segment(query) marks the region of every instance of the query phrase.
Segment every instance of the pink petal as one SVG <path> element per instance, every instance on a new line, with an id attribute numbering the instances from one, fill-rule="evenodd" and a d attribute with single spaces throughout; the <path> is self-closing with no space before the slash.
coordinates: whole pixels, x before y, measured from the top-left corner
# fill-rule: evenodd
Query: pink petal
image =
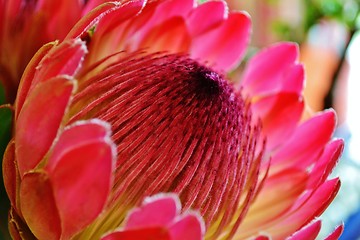
<path id="1" fill-rule="evenodd" d="M 91 11 L 94 11 L 94 9 L 95 9 L 101 5 L 109 5 L 104 3 L 108 3 L 108 0 L 90 0 L 86 2 L 84 8 L 83 6 L 82 14 L 83 16 L 87 14 Z M 110 4 L 116 4 L 111 2 L 110 2 Z M 95 12 L 96 11 L 98 10 L 95 10 Z"/>
<path id="2" fill-rule="evenodd" d="M 308 188 L 313 188 L 313 189 L 317 187 L 325 181 L 332 170 L 335 166 L 344 148 L 344 142 L 341 138 L 336 140 L 331 141 L 333 142 L 328 143 L 324 150 L 324 151 L 314 167 L 310 175 L 310 177 L 308 181 Z"/>
<path id="3" fill-rule="evenodd" d="M 22 76 L 18 90 L 17 96 L 15 104 L 15 110 L 16 108 L 15 117 L 17 118 L 19 113 L 22 108 L 29 91 L 30 87 L 31 86 L 34 79 L 35 74 L 37 71 L 36 67 L 47 53 L 55 46 L 56 46 L 56 42 L 53 42 L 46 44 L 41 47 L 31 60 L 25 70 Z"/>
<path id="4" fill-rule="evenodd" d="M 253 239 L 255 240 L 271 240 L 271 237 L 263 235 L 259 236 L 257 236 L 257 237 Z"/>
<path id="5" fill-rule="evenodd" d="M 69 32 L 65 38 L 65 40 L 78 38 L 82 36 L 99 22 L 104 16 L 105 15 L 115 10 L 118 6 L 115 2 L 107 2 L 93 9 L 91 5 L 94 5 L 94 3 L 88 4 L 86 8 L 82 11 L 87 12 L 91 10 L 93 10 L 87 14 L 79 20 L 76 24 Z M 100 2 L 104 2 L 105 1 L 99 0 Z M 95 1 L 90 1 L 93 2 Z M 95 5 L 97 4 L 96 2 Z"/>
<path id="6" fill-rule="evenodd" d="M 96 141 L 103 141 L 110 138 L 111 134 L 111 128 L 109 124 L 103 121 L 95 119 L 89 120 L 76 122 L 72 125 L 67 127 L 61 134 L 61 136 L 57 142 L 52 152 L 51 158 L 48 163 L 47 169 L 51 171 L 55 168 L 63 156 L 65 154 L 69 152 L 86 144 Z"/>
<path id="7" fill-rule="evenodd" d="M 252 205 L 247 216 L 244 221 L 240 226 L 239 232 L 253 232 L 262 231 L 268 223 L 277 219 L 286 214 L 289 209 L 291 208 L 295 201 L 299 198 L 306 188 L 306 182 L 308 175 L 304 171 L 295 169 L 290 169 L 273 175 L 266 179 L 264 185 L 257 198 Z"/>
<path id="8" fill-rule="evenodd" d="M 87 64 L 93 63 L 102 58 L 112 54 L 115 52 L 120 51 L 126 50 L 122 43 L 129 40 L 135 35 L 133 31 L 125 30 L 123 29 L 130 18 L 135 21 L 139 18 L 135 18 L 143 8 L 145 4 L 144 0 L 139 1 L 129 1 L 122 5 L 108 9 L 100 16 L 96 17 L 96 15 L 90 18 L 96 18 L 91 24 L 95 24 L 94 22 L 98 21 L 98 25 L 96 27 L 96 33 L 92 36 L 89 48 L 89 50 L 91 53 L 87 59 Z M 81 26 L 85 24 L 79 24 L 78 28 L 81 29 Z M 136 24 L 133 22 L 131 22 L 131 27 Z M 138 16 L 142 16 L 141 14 Z"/>
<path id="9" fill-rule="evenodd" d="M 80 19 L 82 7 L 83 7 L 81 1 L 59 1 L 37 0 L 37 7 L 36 11 L 38 11 L 46 14 L 47 19 L 46 20 L 46 27 L 45 32 L 47 30 L 50 34 L 50 38 L 53 39 L 63 40 L 63 39 L 74 24 L 79 19 Z"/>
<path id="10" fill-rule="evenodd" d="M 304 87 L 305 81 L 305 73 L 304 66 L 301 64 L 295 64 L 291 66 L 290 66 L 284 74 L 283 80 L 281 88 L 281 91 L 287 92 L 291 92 L 296 93 L 300 96 L 302 96 L 302 91 Z"/>
<path id="11" fill-rule="evenodd" d="M 78 39 L 71 39 L 61 43 L 61 44 L 52 49 L 41 61 L 37 67 L 37 72 L 35 76 L 31 87 L 35 87 L 38 83 L 42 82 L 59 75 L 63 75 L 74 76 L 80 67 L 83 61 L 84 57 L 87 52 L 87 48 L 85 42 Z"/>
<path id="12" fill-rule="evenodd" d="M 262 125 L 263 127 L 262 131 L 264 135 L 267 139 L 267 148 L 272 150 L 281 144 L 287 141 L 291 135 L 295 130 L 302 115 L 304 107 L 304 102 L 299 98 L 297 94 L 291 93 L 278 93 L 280 94 L 272 95 L 261 98 L 251 106 L 251 108 L 254 114 L 254 119 L 261 118 Z"/>
<path id="13" fill-rule="evenodd" d="M 196 36 L 204 33 L 210 30 L 223 22 L 228 16 L 226 2 L 222 1 L 210 1 L 199 5 L 198 7 L 194 8 L 186 19 L 189 32 L 191 36 Z M 209 17 L 209 13 L 211 13 L 211 17 Z M 206 21 L 203 20 L 206 19 Z"/>
<path id="14" fill-rule="evenodd" d="M 328 181 L 324 183 L 317 189 L 313 192 L 309 192 L 303 195 L 301 199 L 297 202 L 291 211 L 288 218 L 285 218 L 270 230 L 268 231 L 276 233 L 274 237 L 276 236 L 280 238 L 288 235 L 307 224 L 315 218 L 319 216 L 328 206 L 332 201 L 336 195 L 340 187 L 340 183 L 339 179 L 334 179 Z"/>
<path id="15" fill-rule="evenodd" d="M 55 201 L 51 184 L 47 174 L 43 172 L 32 172 L 24 175 L 21 185 L 20 191 L 21 205 L 21 210 L 24 218 L 27 224 L 35 236 L 39 239 L 60 239 L 61 229 L 60 220 Z"/>
<path id="16" fill-rule="evenodd" d="M 200 215 L 189 213 L 179 219 L 177 219 L 177 222 L 170 227 L 169 232 L 170 230 L 171 239 L 174 240 L 182 240 L 186 239 L 193 240 L 199 240 L 203 239 L 203 236 L 205 231 L 204 224 L 202 219 Z"/>
<path id="17" fill-rule="evenodd" d="M 159 227 L 155 227 L 153 228 L 149 228 L 137 229 L 129 230 L 118 232 L 111 233 L 101 238 L 101 240 L 173 240 L 170 236 L 168 230 L 165 228 Z"/>
<path id="18" fill-rule="evenodd" d="M 19 171 L 21 176 L 26 172 L 32 169 L 38 164 L 49 149 L 58 131 L 71 97 L 74 87 L 75 82 L 71 79 L 64 77 L 59 77 L 57 78 L 53 78 L 45 82 L 38 85 L 27 98 L 23 108 L 18 117 L 16 127 L 17 129 L 15 133 L 16 147 L 15 149 L 18 163 Z M 47 117 L 43 117 L 45 113 Z"/>
<path id="19" fill-rule="evenodd" d="M 296 222 L 307 218 L 308 222 L 312 220 L 323 212 L 331 202 L 336 195 L 340 187 L 340 181 L 338 177 L 334 179 L 328 180 L 321 185 L 313 191 L 306 192 L 293 207 L 293 210 L 296 210 L 296 214 L 294 214 L 290 217 Z"/>
<path id="20" fill-rule="evenodd" d="M 106 35 L 110 33 L 120 25 L 127 20 L 135 17 L 142 10 L 146 3 L 146 1 L 144 0 L 138 0 L 136 1 L 129 1 L 115 8 L 111 11 L 106 12 L 106 16 L 103 17 L 98 20 L 100 20 L 98 25 L 97 26 L 97 34 L 94 35 L 95 39 L 99 35 L 102 39 Z"/>
<path id="21" fill-rule="evenodd" d="M 171 52 L 187 52 L 189 48 L 191 43 L 191 39 L 189 34 L 188 34 L 186 25 L 183 19 L 179 17 L 175 17 L 163 22 L 157 26 L 153 28 L 143 37 L 143 41 L 139 42 L 139 48 L 149 49 L 153 52 L 161 51 L 165 50 Z"/>
<path id="22" fill-rule="evenodd" d="M 286 239 L 289 240 L 305 240 L 303 239 L 309 240 L 316 239 L 316 238 L 319 233 L 321 229 L 321 222 L 322 221 L 318 220 L 304 227 L 293 235 L 290 237 Z"/>
<path id="23" fill-rule="evenodd" d="M 157 26 L 158 24 L 162 24 L 162 22 L 169 20 L 174 17 L 182 17 L 185 19 L 190 11 L 192 10 L 196 3 L 196 1 L 192 0 L 171 0 L 167 1 L 164 1 L 158 4 L 158 5 L 155 12 L 152 16 L 152 17 L 143 27 L 143 29 L 147 31 L 151 28 Z"/>
<path id="24" fill-rule="evenodd" d="M 127 220 L 125 229 L 132 229 L 149 227 L 164 226 L 169 225 L 180 212 L 181 206 L 178 198 L 172 195 L 157 195 L 153 197 L 146 198 L 142 206 L 130 213 Z"/>
<path id="25" fill-rule="evenodd" d="M 251 25 L 250 17 L 245 13 L 241 12 L 230 13 L 228 18 L 224 20 L 220 26 L 194 39 L 190 54 L 195 59 L 200 59 L 206 62 L 211 66 L 219 70 L 229 70 L 236 65 L 243 55 L 249 40 Z"/>
<path id="26" fill-rule="evenodd" d="M 328 236 L 323 240 L 338 240 L 340 237 L 344 229 L 344 225 L 342 224 L 337 227 L 336 228 L 336 229 Z"/>
<path id="27" fill-rule="evenodd" d="M 159 194 L 145 199 L 141 207 L 133 210 L 128 216 L 124 229 L 111 233 L 103 237 L 102 240 L 134 240 L 132 239 L 143 240 L 162 239 L 181 240 L 185 239 L 192 240 L 198 240 L 203 239 L 204 231 L 204 223 L 202 217 L 195 213 L 187 213 L 179 217 L 181 207 L 179 199 L 176 194 Z"/>
<path id="28" fill-rule="evenodd" d="M 108 137 L 99 138 L 98 134 L 90 133 L 93 132 L 99 133 L 99 126 L 95 124 L 90 123 L 85 126 L 76 125 L 66 130 L 64 136 L 60 136 L 59 141 L 60 145 L 55 147 L 54 151 L 55 155 L 50 156 L 48 166 L 46 169 L 49 173 L 50 178 L 53 185 L 55 201 L 56 201 L 60 216 L 62 225 L 62 237 L 69 238 L 89 224 L 101 213 L 108 198 L 113 180 L 112 176 L 114 168 L 115 154 L 115 146 Z M 70 136 L 73 136 L 80 141 L 74 146 L 64 143 Z M 83 140 L 83 136 L 75 136 L 78 134 L 84 134 L 85 127 L 89 132 L 87 135 L 90 139 Z M 105 128 L 103 132 L 108 131 Z"/>
<path id="29" fill-rule="evenodd" d="M 279 44 L 276 44 L 256 54 L 249 62 L 244 73 L 241 85 L 244 87 L 246 93 L 254 96 L 270 92 L 279 91 L 279 90 L 294 91 L 300 94 L 303 85 L 304 77 L 303 67 L 295 64 L 299 55 L 299 50 L 297 45 L 293 43 L 283 43 Z"/>
<path id="30" fill-rule="evenodd" d="M 315 116 L 298 127 L 295 132 L 278 153 L 275 154 L 272 159 L 272 163 L 273 165 L 281 163 L 282 166 L 295 165 L 298 167 L 306 168 L 308 166 L 314 161 L 314 157 L 317 157 L 330 139 L 334 130 L 335 126 L 336 118 L 334 110 L 327 110 Z"/>

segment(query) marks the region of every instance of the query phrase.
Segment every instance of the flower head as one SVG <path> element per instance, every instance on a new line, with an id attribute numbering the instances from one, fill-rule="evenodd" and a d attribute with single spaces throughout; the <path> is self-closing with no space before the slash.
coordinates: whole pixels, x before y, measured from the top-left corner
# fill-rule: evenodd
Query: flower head
<path id="1" fill-rule="evenodd" d="M 139 205 L 145 197 L 161 192 L 174 192 L 179 195 L 184 211 L 196 208 L 204 219 L 207 239 L 228 238 L 248 238 L 265 235 L 281 240 L 300 230 L 297 234 L 316 234 L 318 222 L 300 231 L 324 210 L 334 197 L 339 187 L 339 179 L 325 180 L 340 155 L 343 143 L 339 140 L 330 141 L 335 124 L 335 115 L 333 111 L 324 112 L 304 122 L 300 120 L 304 106 L 301 94 L 303 82 L 303 67 L 297 62 L 298 52 L 296 45 L 285 43 L 273 46 L 255 56 L 249 63 L 240 82 L 234 86 L 225 75 L 241 58 L 249 38 L 250 21 L 247 14 L 240 12 L 228 12 L 224 1 L 212 1 L 197 5 L 193 0 L 139 1 L 106 4 L 96 8 L 78 22 L 61 43 L 53 42 L 43 46 L 32 59 L 23 75 L 15 104 L 14 136 L 5 153 L 4 164 L 5 185 L 11 201 L 10 228 L 15 236 L 24 233 L 43 239 L 94 238 L 117 236 L 117 228 L 127 229 L 126 217 L 130 209 Z"/>

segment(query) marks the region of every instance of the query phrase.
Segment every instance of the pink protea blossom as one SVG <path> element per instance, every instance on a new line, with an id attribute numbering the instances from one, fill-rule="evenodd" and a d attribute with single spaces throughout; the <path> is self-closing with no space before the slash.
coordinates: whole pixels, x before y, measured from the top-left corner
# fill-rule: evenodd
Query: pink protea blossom
<path id="1" fill-rule="evenodd" d="M 96 239 L 120 236 L 119 229 L 128 230 L 127 215 L 130 209 L 140 205 L 144 198 L 162 192 L 174 192 L 179 195 L 184 210 L 197 209 L 205 221 L 207 239 L 245 239 L 249 238 L 296 239 L 304 235 L 314 240 L 320 228 L 320 221 L 311 222 L 325 210 L 336 194 L 340 185 L 339 179 L 326 180 L 340 155 L 343 145 L 342 140 L 331 140 L 335 124 L 335 113 L 331 110 L 320 113 L 302 123 L 301 117 L 305 107 L 301 94 L 304 79 L 302 66 L 297 62 L 298 52 L 296 45 L 289 43 L 275 45 L 257 54 L 248 64 L 241 79 L 234 86 L 225 75 L 241 60 L 249 39 L 250 21 L 247 14 L 240 12 L 229 12 L 224 1 L 212 1 L 199 5 L 193 0 L 144 1 L 139 0 L 104 4 L 85 15 L 70 31 L 61 43 L 53 42 L 43 46 L 32 59 L 23 74 L 14 107 L 14 136 L 5 153 L 3 167 L 5 184 L 12 206 L 10 213 L 10 229 L 14 237 L 34 237 L 42 239 Z M 196 216 L 192 222 L 197 232 L 202 221 Z M 335 239 L 342 233 L 340 226 L 329 238 Z M 158 207 L 153 212 L 165 210 Z"/>

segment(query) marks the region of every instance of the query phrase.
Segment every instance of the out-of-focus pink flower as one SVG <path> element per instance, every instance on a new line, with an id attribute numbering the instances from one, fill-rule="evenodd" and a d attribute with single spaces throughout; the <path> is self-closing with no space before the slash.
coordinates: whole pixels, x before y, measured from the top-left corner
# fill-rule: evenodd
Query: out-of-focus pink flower
<path id="1" fill-rule="evenodd" d="M 22 74 L 26 66 L 32 57 L 43 44 L 56 40 L 63 40 L 68 32 L 79 19 L 93 8 L 107 1 L 103 0 L 93 0 L 87 1 L 83 0 L 67 1 L 35 0 L 36 1 L 22 0 L 0 0 L 0 84 L 4 86 L 8 101 L 13 102 L 15 98 L 17 88 Z"/>
<path id="2" fill-rule="evenodd" d="M 250 21 L 247 14 L 240 12 L 228 12 L 224 1 L 212 1 L 197 5 L 193 0 L 139 1 L 104 4 L 88 14 L 72 29 L 61 43 L 53 42 L 43 46 L 29 63 L 23 75 L 15 103 L 14 137 L 6 151 L 3 165 L 5 185 L 12 204 L 10 215 L 10 228 L 14 236 L 30 233 L 41 239 L 75 238 L 98 239 L 118 229 L 127 229 L 125 218 L 130 209 L 139 205 L 145 197 L 161 192 L 176 192 L 183 203 L 183 211 L 197 208 L 206 223 L 206 239 L 230 238 L 241 239 L 271 236 L 273 240 L 305 234 L 313 238 L 318 234 L 318 225 L 306 226 L 323 212 L 335 196 L 340 186 L 339 179 L 326 180 L 341 152 L 344 143 L 340 140 L 331 140 L 335 124 L 335 113 L 329 110 L 314 116 L 305 122 L 301 122 L 304 105 L 301 93 L 304 79 L 303 68 L 297 61 L 298 50 L 296 45 L 288 43 L 275 45 L 259 53 L 248 63 L 241 80 L 234 87 L 225 76 L 241 59 L 249 39 Z M 341 234 L 341 226 L 332 234 L 333 240 Z"/>

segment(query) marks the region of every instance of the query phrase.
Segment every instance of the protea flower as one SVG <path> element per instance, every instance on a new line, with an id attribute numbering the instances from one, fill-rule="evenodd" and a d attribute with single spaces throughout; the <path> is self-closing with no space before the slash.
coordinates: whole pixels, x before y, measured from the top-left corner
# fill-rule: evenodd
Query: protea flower
<path id="1" fill-rule="evenodd" d="M 72 1 L 60 1 L 38 0 L 34 1 L 22 0 L 0 0 L 0 84 L 4 86 L 7 99 L 8 102 L 13 102 L 15 97 L 17 88 L 22 74 L 26 66 L 32 57 L 43 44 L 56 40 L 63 40 L 69 31 L 79 19 L 93 8 L 107 1 L 101 0 L 92 0 L 86 1 L 82 0 Z"/>
<path id="2" fill-rule="evenodd" d="M 320 230 L 320 221 L 311 222 L 324 211 L 336 194 L 340 185 L 339 179 L 326 180 L 342 151 L 343 141 L 331 139 L 335 123 L 335 113 L 331 110 L 320 113 L 302 123 L 304 105 L 301 93 L 304 79 L 302 66 L 297 62 L 298 50 L 296 45 L 289 43 L 275 45 L 257 54 L 248 64 L 241 79 L 235 84 L 226 75 L 240 61 L 249 39 L 250 23 L 248 15 L 242 12 L 229 12 L 224 1 L 211 1 L 198 5 L 192 0 L 144 1 L 137 0 L 101 5 L 82 18 L 61 43 L 53 42 L 43 46 L 32 59 L 22 77 L 14 108 L 14 136 L 5 153 L 3 167 L 5 184 L 12 206 L 10 213 L 10 228 L 14 237 L 30 236 L 42 239 L 116 239 L 118 232 L 129 230 L 130 209 L 139 206 L 145 197 L 160 193 L 174 192 L 179 196 L 185 212 L 193 208 L 203 217 L 206 229 L 205 239 L 287 238 L 298 239 L 314 239 Z M 201 221 L 197 214 L 190 214 L 192 219 L 172 232 L 173 220 L 149 228 L 168 229 L 168 239 L 182 239 L 177 234 L 183 226 L 191 226 L 196 240 L 202 232 Z M 328 239 L 336 239 L 341 233 L 341 225 Z M 159 212 L 166 210 L 155 204 Z"/>

